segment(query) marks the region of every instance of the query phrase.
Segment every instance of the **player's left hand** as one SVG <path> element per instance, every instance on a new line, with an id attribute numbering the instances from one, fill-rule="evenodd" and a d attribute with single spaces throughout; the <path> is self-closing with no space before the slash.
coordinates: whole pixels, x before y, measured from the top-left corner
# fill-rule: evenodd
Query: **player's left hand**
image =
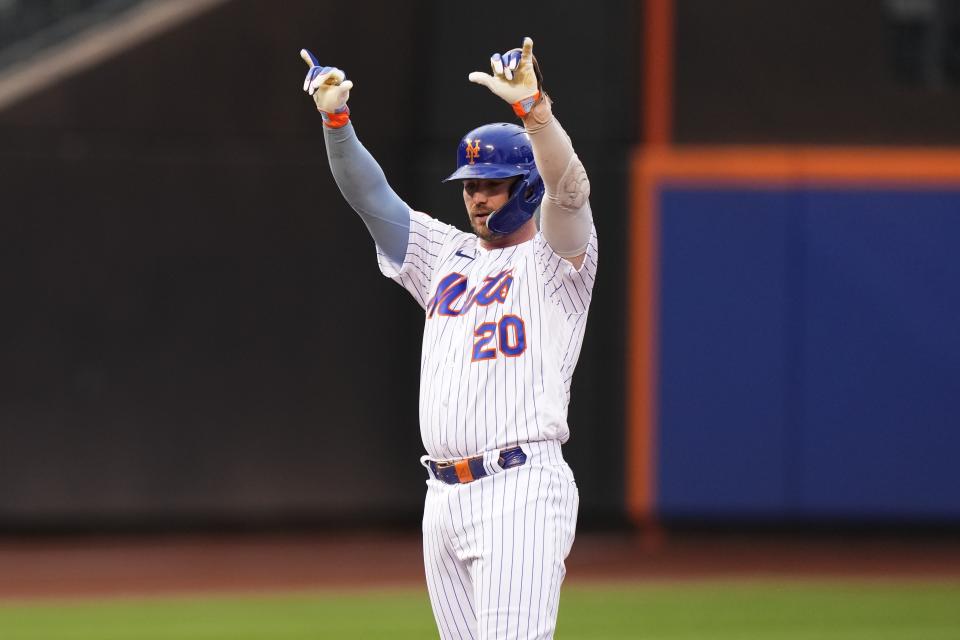
<path id="1" fill-rule="evenodd" d="M 503 54 L 494 53 L 491 59 L 491 67 L 493 75 L 478 71 L 470 73 L 468 77 L 470 81 L 484 86 L 511 105 L 518 116 L 524 117 L 542 97 L 542 79 L 537 62 L 533 54 L 533 40 L 525 36 L 522 48 L 513 49 Z"/>

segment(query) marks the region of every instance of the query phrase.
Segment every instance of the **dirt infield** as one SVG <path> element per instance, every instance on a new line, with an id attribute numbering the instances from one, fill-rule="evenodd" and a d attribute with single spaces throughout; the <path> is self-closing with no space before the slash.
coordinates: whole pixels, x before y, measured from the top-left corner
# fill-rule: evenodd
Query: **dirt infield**
<path id="1" fill-rule="evenodd" d="M 0 600 L 184 593 L 359 588 L 423 585 L 420 536 L 406 532 L 394 534 L 374 533 L 311 535 L 189 535 L 23 539 L 0 539 Z M 953 539 L 813 539 L 748 536 L 640 536 L 628 534 L 579 535 L 567 564 L 569 581 L 606 580 L 663 580 L 741 577 L 746 578 L 851 577 L 885 579 L 933 578 L 960 579 L 960 542 Z"/>

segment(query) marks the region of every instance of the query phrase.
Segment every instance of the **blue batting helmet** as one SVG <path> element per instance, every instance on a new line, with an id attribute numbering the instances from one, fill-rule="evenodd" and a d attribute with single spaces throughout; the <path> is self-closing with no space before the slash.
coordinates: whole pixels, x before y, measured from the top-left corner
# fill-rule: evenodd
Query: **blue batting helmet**
<path id="1" fill-rule="evenodd" d="M 467 133 L 459 143 L 457 155 L 457 169 L 443 181 L 475 179 L 500 179 L 518 176 L 522 177 L 512 185 L 509 201 L 487 218 L 487 226 L 492 232 L 505 235 L 517 230 L 532 217 L 544 194 L 544 185 L 536 166 L 529 137 L 522 127 L 507 123 L 495 123 L 481 126 Z"/>

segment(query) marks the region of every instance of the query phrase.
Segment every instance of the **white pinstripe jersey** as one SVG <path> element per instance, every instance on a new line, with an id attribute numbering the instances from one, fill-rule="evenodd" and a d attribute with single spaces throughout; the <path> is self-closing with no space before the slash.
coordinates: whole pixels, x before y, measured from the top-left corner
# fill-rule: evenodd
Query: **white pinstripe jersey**
<path id="1" fill-rule="evenodd" d="M 477 236 L 459 230 L 422 213 L 411 210 L 409 240 L 404 263 L 398 268 L 378 250 L 380 270 L 408 290 L 426 312 L 422 351 L 419 414 L 423 444 L 428 454 L 435 459 L 456 459 L 532 441 L 556 440 L 565 443 L 569 437 L 567 417 L 571 381 L 581 348 L 597 265 L 598 249 L 595 227 L 592 231 L 581 270 L 555 253 L 539 231 L 532 241 L 501 249 L 483 249 Z"/>

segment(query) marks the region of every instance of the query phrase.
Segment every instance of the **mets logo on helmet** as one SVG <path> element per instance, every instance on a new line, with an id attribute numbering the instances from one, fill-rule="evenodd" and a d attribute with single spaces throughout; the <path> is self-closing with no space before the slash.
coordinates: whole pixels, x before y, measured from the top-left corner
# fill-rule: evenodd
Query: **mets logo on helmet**
<path id="1" fill-rule="evenodd" d="M 465 152 L 466 150 L 466 157 L 469 161 L 469 164 L 473 165 L 475 160 L 479 155 L 479 139 L 472 140 L 472 146 L 471 142 L 468 138 Z"/>

